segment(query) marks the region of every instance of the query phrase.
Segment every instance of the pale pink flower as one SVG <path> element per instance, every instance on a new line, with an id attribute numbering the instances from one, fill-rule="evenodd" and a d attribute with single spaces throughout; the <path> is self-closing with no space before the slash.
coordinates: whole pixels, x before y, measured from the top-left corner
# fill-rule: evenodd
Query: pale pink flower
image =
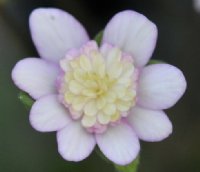
<path id="1" fill-rule="evenodd" d="M 200 12 L 200 0 L 193 0 L 193 4 L 194 8 L 196 11 L 196 12 Z"/>
<path id="2" fill-rule="evenodd" d="M 108 159 L 119 165 L 126 165 L 136 158 L 140 149 L 139 139 L 152 142 L 164 140 L 172 131 L 172 124 L 163 110 L 172 107 L 180 98 L 183 94 L 186 88 L 186 81 L 181 71 L 175 67 L 168 64 L 157 64 L 145 66 L 148 62 L 155 48 L 157 37 L 157 29 L 155 25 L 144 16 L 134 11 L 124 11 L 115 15 L 107 25 L 104 30 L 102 42 L 99 49 L 95 41 L 90 41 L 88 36 L 85 30 L 77 20 L 69 14 L 61 10 L 49 8 L 45 9 L 42 8 L 34 10 L 30 17 L 30 28 L 33 41 L 41 58 L 30 57 L 22 60 L 17 63 L 12 72 L 12 77 L 15 83 L 20 89 L 25 91 L 36 100 L 31 109 L 30 116 L 30 123 L 37 130 L 43 132 L 57 131 L 57 135 L 58 149 L 63 158 L 69 161 L 81 161 L 90 155 L 96 144 Z"/>

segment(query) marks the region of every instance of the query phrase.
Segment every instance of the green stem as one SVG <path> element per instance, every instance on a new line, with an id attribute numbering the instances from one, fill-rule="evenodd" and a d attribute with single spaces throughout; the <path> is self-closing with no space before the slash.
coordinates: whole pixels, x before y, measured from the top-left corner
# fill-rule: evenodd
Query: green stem
<path id="1" fill-rule="evenodd" d="M 133 162 L 125 166 L 121 166 L 114 164 L 115 168 L 117 172 L 137 172 L 139 164 L 139 155 Z"/>

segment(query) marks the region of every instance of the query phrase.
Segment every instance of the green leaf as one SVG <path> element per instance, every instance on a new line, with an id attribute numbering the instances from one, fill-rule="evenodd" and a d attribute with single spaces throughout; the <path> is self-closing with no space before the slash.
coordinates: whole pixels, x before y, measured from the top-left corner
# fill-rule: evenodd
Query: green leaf
<path id="1" fill-rule="evenodd" d="M 115 164 L 116 165 L 114 165 L 117 171 L 118 172 L 137 172 L 138 167 L 139 163 L 139 157 L 137 157 L 133 162 L 128 165 L 124 166 L 120 166 Z"/>
<path id="2" fill-rule="evenodd" d="M 103 30 L 101 31 L 96 35 L 94 39 L 97 43 L 99 45 L 100 45 L 102 40 L 103 34 Z"/>
<path id="3" fill-rule="evenodd" d="M 155 60 L 153 59 L 149 61 L 147 65 L 156 64 L 162 64 L 166 62 L 159 60 Z"/>
<path id="4" fill-rule="evenodd" d="M 20 91 L 18 95 L 19 100 L 22 102 L 22 105 L 23 103 L 27 110 L 28 109 L 29 110 L 32 106 L 34 102 L 34 100 L 26 93 L 22 91 Z"/>

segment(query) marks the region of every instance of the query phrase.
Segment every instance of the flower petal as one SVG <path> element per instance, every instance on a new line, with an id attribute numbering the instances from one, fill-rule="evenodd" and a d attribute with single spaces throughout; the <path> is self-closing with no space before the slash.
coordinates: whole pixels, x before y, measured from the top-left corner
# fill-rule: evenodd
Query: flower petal
<path id="1" fill-rule="evenodd" d="M 72 122 L 63 129 L 59 131 L 58 130 L 57 136 L 58 148 L 59 152 L 62 156 L 62 157 L 68 161 L 80 161 L 88 157 L 93 150 L 96 144 L 95 137 L 84 129 L 79 122 Z"/>
<path id="2" fill-rule="evenodd" d="M 32 38 L 39 53 L 41 57 L 52 61 L 57 62 L 62 58 L 63 58 L 68 50 L 72 48 L 78 48 L 83 44 L 89 40 L 88 36 L 84 28 L 83 27 L 74 17 L 67 13 L 61 10 L 52 8 L 41 8 L 34 10 L 30 16 L 30 31 L 31 29 Z"/>
<path id="3" fill-rule="evenodd" d="M 196 12 L 200 12 L 200 0 L 193 0 L 193 4 L 194 8 L 196 11 Z"/>
<path id="4" fill-rule="evenodd" d="M 138 104 L 144 107 L 152 109 L 165 109 L 169 108 L 175 104 L 181 97 L 185 91 L 186 87 L 186 82 L 182 72 L 177 68 L 171 65 L 165 64 L 153 64 L 155 65 L 150 65 L 144 68 L 141 72 L 139 80 L 138 89 Z"/>
<path id="5" fill-rule="evenodd" d="M 131 125 L 139 138 L 145 141 L 155 142 L 156 141 L 160 141 L 168 137 L 172 132 L 172 125 L 166 114 L 162 111 L 156 110 L 152 110 L 146 109 L 139 107 L 134 107 L 131 112 L 132 113 L 128 116 L 128 120 Z"/>
<path id="6" fill-rule="evenodd" d="M 38 58 L 27 58 L 18 62 L 15 66 L 12 72 L 12 78 L 15 83 L 18 87 L 31 95 L 34 99 L 38 99 L 42 96 L 55 93 L 56 92 L 55 81 L 56 83 L 56 78 L 59 72 L 59 68 L 56 65 Z"/>
<path id="7" fill-rule="evenodd" d="M 106 157 L 115 163 L 121 165 L 126 165 L 132 162 L 137 156 L 139 152 L 140 148 L 139 142 L 137 137 L 134 133 L 132 129 L 126 124 L 122 123 L 116 126 L 111 126 L 105 133 L 101 134 L 97 134 L 96 137 L 97 143 L 100 149 L 105 155 Z"/>
<path id="8" fill-rule="evenodd" d="M 111 44 L 119 47 L 124 51 L 131 54 L 135 61 L 136 66 L 140 67 L 145 65 L 148 61 L 150 57 L 151 57 L 156 44 L 157 38 L 157 29 L 155 25 L 155 24 L 150 21 L 144 16 L 143 15 L 136 12 L 135 11 L 127 10 L 128 11 L 123 11 L 115 15 L 108 24 L 105 29 L 103 37 L 103 43 L 109 43 Z"/>
<path id="9" fill-rule="evenodd" d="M 67 125 L 71 120 L 69 115 L 65 108 L 62 106 L 58 100 L 58 99 L 57 95 L 50 95 L 43 97 L 36 101 L 33 105 L 31 109 L 30 116 L 30 122 L 31 124 L 36 130 L 44 132 L 56 131 L 61 129 Z"/>

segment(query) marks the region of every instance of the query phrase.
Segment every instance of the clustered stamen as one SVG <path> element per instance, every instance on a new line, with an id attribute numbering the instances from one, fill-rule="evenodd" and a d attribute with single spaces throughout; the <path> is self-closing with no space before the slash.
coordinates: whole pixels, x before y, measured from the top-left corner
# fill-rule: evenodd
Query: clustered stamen
<path id="1" fill-rule="evenodd" d="M 70 110 L 73 119 L 80 119 L 81 117 L 81 122 L 84 127 L 89 128 L 98 126 L 102 126 L 119 121 L 123 117 L 127 116 L 127 113 L 130 109 L 135 103 L 136 92 L 134 79 L 135 71 L 134 65 L 130 61 L 125 58 L 122 53 L 119 49 L 114 47 L 110 47 L 109 50 L 101 52 L 98 48 L 93 48 L 86 51 L 83 51 L 74 57 L 70 59 L 70 60 L 66 58 L 62 60 L 60 64 L 62 69 L 64 69 L 65 73 L 63 77 L 60 92 L 62 98 L 63 96 L 63 102 Z"/>

